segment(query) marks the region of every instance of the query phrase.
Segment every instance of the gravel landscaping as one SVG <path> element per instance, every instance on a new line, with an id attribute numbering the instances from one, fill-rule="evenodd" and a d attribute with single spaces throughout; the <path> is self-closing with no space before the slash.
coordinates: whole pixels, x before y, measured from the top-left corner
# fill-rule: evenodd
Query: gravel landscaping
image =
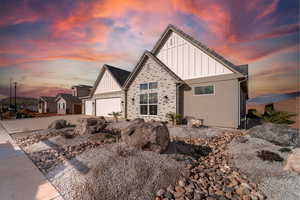
<path id="1" fill-rule="evenodd" d="M 293 200 L 300 199 L 300 184 L 299 176 L 283 170 L 287 159 L 294 147 L 285 145 L 284 148 L 274 141 L 275 135 L 270 142 L 262 138 L 262 128 L 268 128 L 272 125 L 262 126 L 247 132 L 243 131 L 223 128 L 190 128 L 186 126 L 174 126 L 168 125 L 168 131 L 165 127 L 164 123 L 154 122 L 147 123 L 142 120 L 107 122 L 103 119 L 82 119 L 80 124 L 77 128 L 71 127 L 56 129 L 55 128 L 13 135 L 16 141 L 34 163 L 57 188 L 66 200 L 81 199 L 142 199 L 168 200 L 227 199 L 258 200 L 267 199 L 278 200 L 282 199 Z M 276 134 L 287 140 L 297 141 L 294 137 L 287 137 L 275 127 Z M 256 130 L 261 131 L 257 135 Z"/>
<path id="2" fill-rule="evenodd" d="M 234 165 L 243 173 L 248 176 L 250 180 L 258 184 L 258 189 L 268 196 L 268 199 L 277 200 L 296 200 L 300 199 L 300 176 L 284 170 L 284 167 L 289 154 L 289 152 L 281 152 L 280 150 L 282 147 L 274 144 L 265 140 L 253 137 L 246 135 L 245 137 L 246 141 L 242 143 L 237 140 L 233 140 L 229 146 L 229 153 L 233 156 L 232 160 Z M 277 154 L 282 157 L 284 161 L 275 161 L 271 162 L 262 160 L 257 156 L 257 152 L 258 152 L 263 150 L 273 152 Z M 288 147 L 291 149 L 293 147 Z"/>

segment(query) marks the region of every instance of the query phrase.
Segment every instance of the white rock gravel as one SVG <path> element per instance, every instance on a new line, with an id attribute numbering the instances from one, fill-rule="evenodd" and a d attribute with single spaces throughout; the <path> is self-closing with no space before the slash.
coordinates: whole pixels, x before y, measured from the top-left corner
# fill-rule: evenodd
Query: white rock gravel
<path id="1" fill-rule="evenodd" d="M 184 125 L 176 126 L 174 126 L 168 125 L 169 132 L 171 137 L 182 137 L 201 138 L 210 138 L 223 135 L 226 131 L 234 131 L 234 129 L 222 128 L 207 127 L 197 128 L 190 128 Z"/>
<path id="2" fill-rule="evenodd" d="M 142 200 L 153 199 L 157 190 L 161 188 L 165 188 L 171 184 L 174 184 L 180 176 L 185 176 L 187 172 L 184 168 L 184 164 L 173 159 L 169 156 L 147 151 L 131 150 L 127 149 L 121 144 L 111 144 L 104 147 L 91 150 L 85 152 L 74 159 L 58 166 L 53 170 L 49 172 L 47 176 L 51 181 L 59 190 L 66 200 L 73 199 L 108 199 L 112 200 L 117 199 L 138 199 Z"/>
<path id="3" fill-rule="evenodd" d="M 289 154 L 278 151 L 281 147 L 262 139 L 257 138 L 253 138 L 246 134 L 245 138 L 249 140 L 244 143 L 239 143 L 238 141 L 234 140 L 230 143 L 229 148 L 229 152 L 232 156 L 233 160 L 233 164 L 243 173 L 244 173 L 254 182 L 258 184 L 258 188 L 268 196 L 268 199 L 277 200 L 300 200 L 300 177 L 283 170 L 285 165 L 286 160 Z M 262 150 L 266 150 L 274 152 L 278 154 L 283 158 L 284 158 L 284 162 L 274 162 L 264 161 L 257 157 L 257 152 Z"/>

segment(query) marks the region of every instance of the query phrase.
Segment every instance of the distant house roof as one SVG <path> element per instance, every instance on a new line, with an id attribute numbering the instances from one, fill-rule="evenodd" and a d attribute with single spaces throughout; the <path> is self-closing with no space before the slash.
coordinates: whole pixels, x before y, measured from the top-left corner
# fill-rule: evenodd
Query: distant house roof
<path id="1" fill-rule="evenodd" d="M 55 103 L 56 97 L 44 96 L 42 96 L 39 98 L 49 103 Z"/>
<path id="2" fill-rule="evenodd" d="M 76 87 L 81 88 L 92 88 L 94 86 L 86 85 L 76 85 L 72 86 L 72 89 Z"/>
<path id="3" fill-rule="evenodd" d="M 75 103 L 81 103 L 81 101 L 78 97 L 71 95 L 73 94 L 59 93 L 56 98 L 56 102 L 57 101 L 61 98 L 63 98 L 66 102 Z"/>
<path id="4" fill-rule="evenodd" d="M 163 33 L 158 41 L 155 45 L 151 52 L 155 55 L 157 54 L 160 49 L 164 44 L 169 37 L 172 32 L 176 33 L 188 41 L 207 54 L 221 63 L 232 71 L 240 74 L 244 76 L 248 75 L 248 70 L 244 70 L 249 67 L 247 66 L 249 65 L 240 65 L 244 67 L 237 66 L 232 63 L 223 57 L 213 50 L 209 48 L 208 47 L 184 32 L 177 27 L 171 24 L 170 24 Z M 241 68 L 242 68 L 244 69 L 240 69 Z"/>
<path id="5" fill-rule="evenodd" d="M 91 97 L 94 93 L 101 79 L 104 74 L 105 71 L 107 70 L 112 76 L 116 81 L 119 85 L 121 89 L 122 88 L 125 82 L 129 76 L 130 74 L 130 72 L 107 64 L 104 64 L 95 82 L 92 90 L 90 94 Z"/>
<path id="6" fill-rule="evenodd" d="M 178 76 L 162 62 L 155 56 L 150 52 L 149 51 L 145 51 L 141 58 L 139 60 L 137 64 L 132 72 L 126 81 L 123 87 L 126 89 L 130 86 L 131 83 L 137 75 L 141 69 L 143 65 L 147 58 L 151 58 L 152 59 L 159 65 L 163 68 L 174 78 L 179 82 L 183 82 L 183 80 Z"/>

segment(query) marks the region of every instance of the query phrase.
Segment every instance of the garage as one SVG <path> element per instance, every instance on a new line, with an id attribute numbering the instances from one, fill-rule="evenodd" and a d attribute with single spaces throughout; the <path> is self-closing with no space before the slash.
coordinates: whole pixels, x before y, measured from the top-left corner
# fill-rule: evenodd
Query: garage
<path id="1" fill-rule="evenodd" d="M 114 98 L 100 99 L 96 99 L 96 116 L 110 116 L 107 114 L 114 112 L 121 112 L 121 98 L 117 97 L 119 98 Z"/>
<path id="2" fill-rule="evenodd" d="M 93 115 L 93 103 L 92 102 L 94 101 L 90 100 L 86 100 L 88 101 L 85 101 L 85 114 L 88 115 Z"/>

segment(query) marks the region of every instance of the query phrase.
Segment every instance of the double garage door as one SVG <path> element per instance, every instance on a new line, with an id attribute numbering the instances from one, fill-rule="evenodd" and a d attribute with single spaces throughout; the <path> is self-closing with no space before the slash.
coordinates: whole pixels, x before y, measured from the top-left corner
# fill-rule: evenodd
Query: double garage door
<path id="1" fill-rule="evenodd" d="M 110 116 L 107 114 L 114 112 L 121 112 L 121 98 L 109 98 L 105 99 L 96 99 L 96 116 Z"/>

